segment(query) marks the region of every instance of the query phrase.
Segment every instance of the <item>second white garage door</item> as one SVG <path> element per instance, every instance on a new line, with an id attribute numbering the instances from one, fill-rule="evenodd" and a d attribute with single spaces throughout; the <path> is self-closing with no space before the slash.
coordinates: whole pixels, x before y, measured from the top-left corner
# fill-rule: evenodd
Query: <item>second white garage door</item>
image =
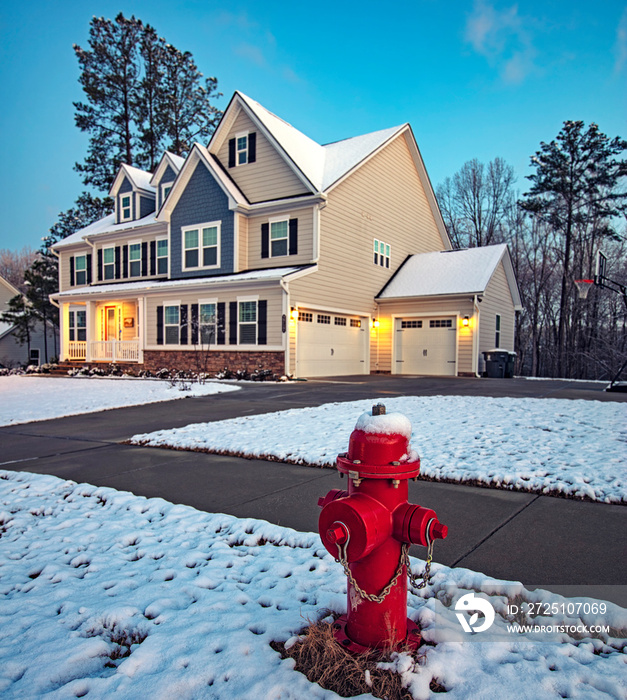
<path id="1" fill-rule="evenodd" d="M 366 318 L 354 317 L 300 309 L 299 313 L 296 360 L 296 375 L 302 377 L 333 376 L 360 374 L 365 374 L 368 370 L 367 356 L 368 348 L 368 327 Z"/>
<path id="2" fill-rule="evenodd" d="M 397 318 L 395 322 L 395 370 L 397 374 L 456 375 L 456 317 L 430 317 L 421 319 L 411 318 Z"/>

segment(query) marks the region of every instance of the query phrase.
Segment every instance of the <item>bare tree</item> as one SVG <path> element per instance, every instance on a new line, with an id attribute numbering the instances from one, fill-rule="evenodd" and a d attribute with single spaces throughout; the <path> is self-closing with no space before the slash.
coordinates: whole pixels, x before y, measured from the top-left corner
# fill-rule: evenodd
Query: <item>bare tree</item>
<path id="1" fill-rule="evenodd" d="M 26 271 L 36 259 L 37 255 L 37 251 L 25 245 L 21 250 L 0 249 L 0 276 L 6 280 L 20 291 L 25 293 L 26 289 L 24 277 Z"/>

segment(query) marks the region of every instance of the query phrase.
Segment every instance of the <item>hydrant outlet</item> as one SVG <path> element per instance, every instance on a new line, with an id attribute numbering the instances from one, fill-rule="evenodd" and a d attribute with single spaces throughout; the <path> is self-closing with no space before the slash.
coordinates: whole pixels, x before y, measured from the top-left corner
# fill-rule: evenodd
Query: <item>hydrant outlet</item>
<path id="1" fill-rule="evenodd" d="M 327 531 L 327 537 L 329 541 L 335 544 L 344 544 L 348 539 L 348 533 L 345 526 L 341 523 L 335 522 Z"/>
<path id="2" fill-rule="evenodd" d="M 431 529 L 431 539 L 446 539 L 448 532 L 448 527 L 438 522 L 436 522 Z"/>

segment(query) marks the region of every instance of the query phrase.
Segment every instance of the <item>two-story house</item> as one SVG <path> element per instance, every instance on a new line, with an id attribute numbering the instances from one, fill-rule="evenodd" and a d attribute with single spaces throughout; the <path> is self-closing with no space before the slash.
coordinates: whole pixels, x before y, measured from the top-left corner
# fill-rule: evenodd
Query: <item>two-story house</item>
<path id="1" fill-rule="evenodd" d="M 60 292 L 52 297 L 61 309 L 62 359 L 90 363 L 105 361 L 135 363 L 149 370 L 198 368 L 198 352 L 204 353 L 209 370 L 261 367 L 301 377 L 373 373 L 472 374 L 478 372 L 481 351 L 496 347 L 513 350 L 515 310 L 521 306 L 507 246 L 453 252 L 412 130 L 408 124 L 321 146 L 253 100 L 236 91 L 208 145 L 195 144 L 185 160 L 166 152 L 153 175 L 123 164 L 110 191 L 116 212 L 59 242 Z"/>

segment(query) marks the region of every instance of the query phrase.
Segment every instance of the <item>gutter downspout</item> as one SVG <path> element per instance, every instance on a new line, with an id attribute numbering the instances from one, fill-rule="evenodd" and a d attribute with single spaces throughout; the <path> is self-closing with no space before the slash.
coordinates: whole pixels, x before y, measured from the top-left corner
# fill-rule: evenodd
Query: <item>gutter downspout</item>
<path id="1" fill-rule="evenodd" d="M 291 317 L 290 296 L 288 284 L 282 277 L 279 281 L 280 285 L 285 294 L 283 308 L 283 313 L 285 317 L 286 329 L 285 336 L 283 340 L 284 348 L 284 371 L 286 376 L 289 376 L 290 348 L 290 329 Z"/>
<path id="2" fill-rule="evenodd" d="M 480 313 L 477 299 L 479 295 L 475 294 L 473 298 L 474 321 L 473 340 L 473 366 L 475 375 L 478 379 L 482 377 L 478 370 L 479 352 L 479 325 Z"/>

